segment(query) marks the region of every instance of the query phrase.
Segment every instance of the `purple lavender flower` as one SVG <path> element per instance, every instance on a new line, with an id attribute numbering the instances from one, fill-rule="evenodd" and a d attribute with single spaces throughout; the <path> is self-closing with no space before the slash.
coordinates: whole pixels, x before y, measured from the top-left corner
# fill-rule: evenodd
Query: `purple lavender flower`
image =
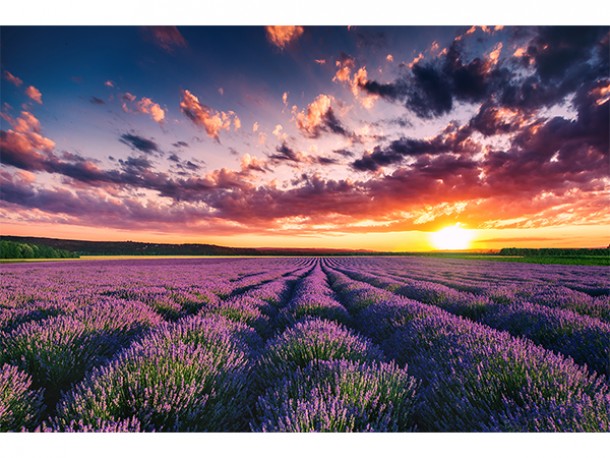
<path id="1" fill-rule="evenodd" d="M 269 341 L 257 365 L 256 374 L 259 386 L 267 386 L 279 380 L 286 374 L 300 367 L 304 367 L 312 361 L 329 361 L 343 359 L 351 361 L 385 361 L 385 356 L 382 351 L 369 340 L 360 336 L 341 325 L 330 321 L 315 318 L 298 323 L 279 336 Z"/>
<path id="2" fill-rule="evenodd" d="M 0 367 L 0 432 L 11 431 L 21 431 L 23 428 L 30 429 L 37 425 L 44 409 L 42 390 L 31 390 L 31 377 L 14 366 L 5 364 Z"/>
<path id="3" fill-rule="evenodd" d="M 342 360 L 314 361 L 305 367 L 288 374 L 283 380 L 260 397 L 257 404 L 258 417 L 251 427 L 255 431 L 311 432 L 406 431 L 413 430 L 413 411 L 415 403 L 416 381 L 393 363 L 372 362 L 364 363 Z"/>
<path id="4" fill-rule="evenodd" d="M 221 367 L 217 359 L 204 348 L 179 342 L 171 345 L 136 344 L 109 365 L 94 369 L 89 376 L 65 395 L 58 405 L 55 423 L 61 429 L 69 429 L 74 421 L 93 429 L 100 421 L 116 423 L 130 419 L 138 420 L 143 431 L 228 431 L 243 430 L 248 404 L 247 360 L 238 355 L 230 361 L 225 360 Z"/>

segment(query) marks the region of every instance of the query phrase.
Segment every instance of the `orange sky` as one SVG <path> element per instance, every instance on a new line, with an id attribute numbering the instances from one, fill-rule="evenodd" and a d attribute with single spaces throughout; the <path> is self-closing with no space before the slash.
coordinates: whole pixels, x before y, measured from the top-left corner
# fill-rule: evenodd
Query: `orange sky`
<path id="1" fill-rule="evenodd" d="M 205 243 L 236 247 L 284 247 L 307 248 L 317 247 L 372 250 L 377 251 L 424 251 L 437 249 L 431 242 L 432 232 L 415 231 L 378 233 L 321 235 L 308 237 L 273 235 L 253 235 L 208 237 L 186 236 L 177 237 L 171 234 L 161 234 L 93 228 L 65 225 L 56 225 L 30 226 L 22 224 L 3 224 L 1 226 L 3 234 L 24 236 L 107 241 L 123 241 L 127 240 L 164 243 Z M 506 247 L 529 247 L 596 248 L 608 246 L 609 225 L 603 226 L 573 226 L 531 229 L 482 229 L 472 230 L 472 241 L 469 248 L 479 250 L 496 250 Z"/>

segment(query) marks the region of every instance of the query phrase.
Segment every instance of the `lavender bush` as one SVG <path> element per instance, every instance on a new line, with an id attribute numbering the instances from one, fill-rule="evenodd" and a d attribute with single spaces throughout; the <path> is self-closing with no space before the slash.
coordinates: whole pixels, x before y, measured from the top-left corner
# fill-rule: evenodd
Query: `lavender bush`
<path id="1" fill-rule="evenodd" d="M 138 421 L 143 431 L 232 431 L 242 429 L 247 407 L 247 374 L 248 360 L 239 355 L 225 359 L 222 363 L 203 347 L 181 343 L 154 346 L 144 343 L 133 346 L 110 365 L 94 369 L 86 379 L 65 395 L 58 405 L 56 425 L 60 429 L 68 429 L 74 426 L 74 421 L 93 428 L 101 421 L 117 423 L 133 418 Z"/>
<path id="2" fill-rule="evenodd" d="M 365 363 L 342 360 L 329 361 L 313 361 L 304 368 L 299 368 L 292 372 L 275 387 L 268 390 L 265 395 L 260 397 L 257 404 L 259 415 L 258 420 L 251 426 L 254 431 L 309 432 L 406 431 L 413 429 L 413 413 L 417 383 L 413 377 L 408 376 L 406 371 L 397 367 L 394 363 L 383 363 L 379 362 Z"/>
<path id="3" fill-rule="evenodd" d="M 0 367 L 0 432 L 13 431 L 18 431 L 22 429 L 32 429 L 37 425 L 44 409 L 42 390 L 35 390 L 31 389 L 31 377 L 14 366 L 5 364 Z"/>
<path id="4" fill-rule="evenodd" d="M 329 361 L 342 359 L 352 361 L 385 361 L 384 353 L 370 341 L 358 335 L 337 323 L 316 318 L 298 323 L 276 338 L 269 341 L 257 365 L 256 374 L 259 385 L 263 387 L 273 383 L 282 378 L 285 374 L 316 361 Z"/>

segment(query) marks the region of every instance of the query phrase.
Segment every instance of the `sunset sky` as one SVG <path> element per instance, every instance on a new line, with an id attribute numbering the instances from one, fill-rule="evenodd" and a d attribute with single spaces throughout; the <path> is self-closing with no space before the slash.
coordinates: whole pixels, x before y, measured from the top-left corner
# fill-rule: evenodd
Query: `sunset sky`
<path id="1" fill-rule="evenodd" d="M 497 27 L 491 26 L 305 27 L 2 27 L 0 36 L 1 106 L 0 234 L 81 239 L 205 243 L 245 247 L 321 247 L 386 250 L 427 250 L 432 232 L 454 225 L 473 230 L 472 249 L 495 249 L 507 246 L 550 247 L 598 247 L 610 244 L 609 188 L 610 58 L 608 27 Z"/>

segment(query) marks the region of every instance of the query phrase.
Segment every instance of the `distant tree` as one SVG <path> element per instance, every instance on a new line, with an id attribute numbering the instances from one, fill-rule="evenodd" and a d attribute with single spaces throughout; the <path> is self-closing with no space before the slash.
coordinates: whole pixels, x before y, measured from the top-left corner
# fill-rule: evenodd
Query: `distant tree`
<path id="1" fill-rule="evenodd" d="M 40 258 L 75 258 L 79 255 L 66 250 L 58 249 L 42 245 L 15 242 L 4 240 L 0 240 L 0 259 L 17 259 Z"/>

